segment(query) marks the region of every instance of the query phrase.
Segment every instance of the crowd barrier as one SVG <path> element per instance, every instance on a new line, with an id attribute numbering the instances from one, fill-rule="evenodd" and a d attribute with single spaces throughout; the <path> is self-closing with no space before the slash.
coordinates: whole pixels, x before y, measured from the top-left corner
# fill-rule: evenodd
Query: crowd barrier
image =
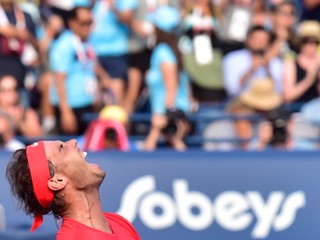
<path id="1" fill-rule="evenodd" d="M 214 152 L 195 151 L 181 153 L 170 151 L 159 151 L 151 153 L 132 152 L 128 153 L 112 152 L 108 151 L 88 154 L 87 161 L 99 164 L 102 169 L 106 170 L 107 175 L 101 187 L 101 198 L 104 210 L 119 213 L 129 219 L 135 226 L 143 240 L 240 240 L 259 239 L 282 240 L 320 240 L 320 226 L 318 220 L 320 213 L 320 165 L 319 152 Z M 28 232 L 32 220 L 21 212 L 17 212 L 16 205 L 10 193 L 4 174 L 9 154 L 1 152 L 0 163 L 0 178 L 1 188 L 0 203 L 5 210 L 6 228 L 0 234 L 0 240 L 13 239 L 33 239 Z M 39 229 L 38 236 L 46 236 L 38 239 L 54 239 L 54 233 L 58 230 L 51 216 L 45 219 L 45 224 Z M 11 233 L 11 238 L 5 236 Z"/>

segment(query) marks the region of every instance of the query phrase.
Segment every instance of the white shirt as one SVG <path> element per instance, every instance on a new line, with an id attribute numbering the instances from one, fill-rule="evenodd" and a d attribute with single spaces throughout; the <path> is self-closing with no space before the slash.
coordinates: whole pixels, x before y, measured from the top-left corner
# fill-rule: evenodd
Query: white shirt
<path id="1" fill-rule="evenodd" d="M 224 80 L 226 89 L 229 96 L 233 97 L 238 95 L 247 90 L 251 83 L 253 79 L 258 78 L 265 77 L 269 77 L 267 71 L 266 67 L 261 67 L 257 69 L 243 86 L 240 85 L 240 80 L 243 75 L 249 70 L 252 64 L 252 55 L 248 49 L 242 49 L 230 53 L 225 56 L 222 63 Z M 269 68 L 271 76 L 275 83 L 275 87 L 277 92 L 282 93 L 282 88 L 283 62 L 278 58 L 273 58 L 269 64 Z"/>

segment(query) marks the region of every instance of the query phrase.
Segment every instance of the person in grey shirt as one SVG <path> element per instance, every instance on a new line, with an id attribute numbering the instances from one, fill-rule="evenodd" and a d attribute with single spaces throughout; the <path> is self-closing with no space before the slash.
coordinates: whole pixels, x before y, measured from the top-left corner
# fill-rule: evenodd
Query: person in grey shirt
<path id="1" fill-rule="evenodd" d="M 126 110 L 129 114 L 135 111 L 135 106 L 141 89 L 143 85 L 144 78 L 145 72 L 149 69 L 151 53 L 154 41 L 154 37 L 153 32 L 154 28 L 152 24 L 148 21 L 148 16 L 152 14 L 158 6 L 165 5 L 170 5 L 176 8 L 180 9 L 180 0 L 140 0 L 137 8 L 132 11 L 132 17 L 131 21 L 129 25 L 131 31 L 129 39 L 129 60 L 128 83 L 127 91 L 126 96 L 124 100 L 124 106 Z"/>

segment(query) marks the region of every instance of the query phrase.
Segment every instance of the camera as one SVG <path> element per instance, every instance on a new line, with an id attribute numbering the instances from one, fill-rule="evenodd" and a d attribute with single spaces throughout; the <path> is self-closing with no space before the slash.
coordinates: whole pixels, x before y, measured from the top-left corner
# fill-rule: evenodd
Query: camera
<path id="1" fill-rule="evenodd" d="M 272 129 L 272 138 L 270 142 L 271 146 L 280 146 L 286 144 L 286 143 L 288 139 L 288 131 L 287 127 L 288 121 L 290 118 L 290 113 L 287 111 L 283 109 L 277 109 L 273 110 L 268 113 L 267 120 L 271 123 Z"/>
<path id="2" fill-rule="evenodd" d="M 170 136 L 175 135 L 178 129 L 177 122 L 178 121 L 187 119 L 185 114 L 182 110 L 175 108 L 171 108 L 166 110 L 166 114 L 165 114 L 168 120 L 168 122 L 166 126 L 162 129 L 162 131 L 165 135 L 169 135 Z"/>

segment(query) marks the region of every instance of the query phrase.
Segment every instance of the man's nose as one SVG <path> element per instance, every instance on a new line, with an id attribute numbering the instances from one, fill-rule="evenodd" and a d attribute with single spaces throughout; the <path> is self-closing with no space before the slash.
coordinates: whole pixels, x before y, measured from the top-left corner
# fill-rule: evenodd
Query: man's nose
<path id="1" fill-rule="evenodd" d="M 66 145 L 70 147 L 75 148 L 77 147 L 77 141 L 74 139 L 72 139 L 68 141 L 67 140 Z"/>

